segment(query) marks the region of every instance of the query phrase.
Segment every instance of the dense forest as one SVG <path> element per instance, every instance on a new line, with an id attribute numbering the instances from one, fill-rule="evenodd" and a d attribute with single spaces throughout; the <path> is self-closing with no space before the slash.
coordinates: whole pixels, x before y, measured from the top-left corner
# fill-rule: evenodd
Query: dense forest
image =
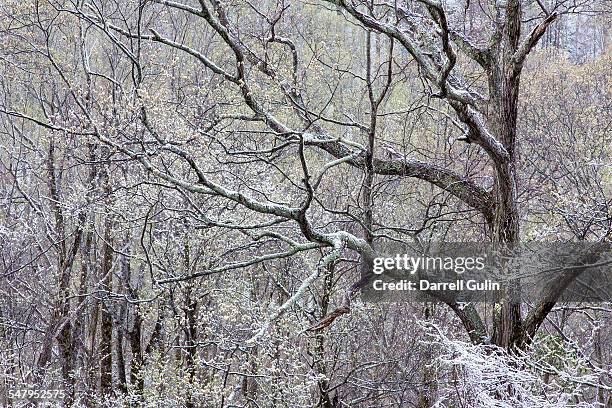
<path id="1" fill-rule="evenodd" d="M 384 241 L 423 246 L 437 242 L 477 242 L 508 252 L 521 243 L 541 242 L 609 244 L 612 237 L 612 2 L 603 0 L 0 0 L 0 407 L 210 407 L 229 408 L 452 407 L 507 408 L 612 407 L 612 302 L 564 302 L 563 291 L 580 278 L 585 268 L 565 268 L 530 301 L 515 301 L 507 292 L 496 302 L 460 302 L 444 296 L 428 301 L 370 301 L 361 296 L 373 259 Z M 609 250 L 589 259 L 612 270 Z M 502 263 L 501 272 L 512 272 L 512 263 Z"/>

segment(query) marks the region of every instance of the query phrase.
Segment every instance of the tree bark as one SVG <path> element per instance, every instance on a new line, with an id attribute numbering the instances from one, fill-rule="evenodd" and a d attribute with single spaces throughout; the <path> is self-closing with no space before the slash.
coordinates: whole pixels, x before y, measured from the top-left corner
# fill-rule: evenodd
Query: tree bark
<path id="1" fill-rule="evenodd" d="M 112 333 L 113 327 L 111 302 L 108 296 L 100 305 L 100 389 L 102 394 L 106 395 L 110 395 L 112 391 L 112 375 L 113 371 L 112 356 Z M 103 247 L 103 254 L 102 263 L 100 271 L 101 287 L 107 296 L 112 292 L 112 274 L 111 272 L 113 259 L 113 250 L 111 246 L 112 239 L 111 228 L 111 222 L 108 218 L 105 223 L 105 227 Z"/>

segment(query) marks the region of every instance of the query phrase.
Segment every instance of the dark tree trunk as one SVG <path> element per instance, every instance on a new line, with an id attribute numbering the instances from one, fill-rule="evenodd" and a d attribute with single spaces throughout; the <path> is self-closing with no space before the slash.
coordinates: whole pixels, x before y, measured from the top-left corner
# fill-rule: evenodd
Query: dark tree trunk
<path id="1" fill-rule="evenodd" d="M 520 70 L 515 69 L 514 56 L 519 46 L 522 13 L 520 0 L 509 0 L 507 4 L 505 22 L 499 29 L 497 42 L 491 51 L 494 58 L 488 73 L 490 105 L 488 109 L 487 122 L 495 137 L 502 143 L 508 154 L 507 160 L 495 160 L 495 184 L 494 189 L 496 206 L 492 228 L 492 241 L 498 251 L 510 251 L 519 242 L 519 214 L 517 205 L 516 160 L 517 114 L 520 78 Z M 492 341 L 498 346 L 508 348 L 514 345 L 521 336 L 522 329 L 520 304 L 513 302 L 511 293 L 507 293 L 497 309 L 494 317 Z"/>
<path id="2" fill-rule="evenodd" d="M 141 371 L 143 363 L 143 356 L 141 343 L 142 331 L 142 318 L 137 308 L 134 309 L 134 320 L 133 327 L 129 334 L 130 350 L 131 348 L 132 357 L 130 369 L 130 377 L 132 386 L 135 387 L 136 393 L 141 396 L 143 394 L 144 386 L 144 382 Z"/>

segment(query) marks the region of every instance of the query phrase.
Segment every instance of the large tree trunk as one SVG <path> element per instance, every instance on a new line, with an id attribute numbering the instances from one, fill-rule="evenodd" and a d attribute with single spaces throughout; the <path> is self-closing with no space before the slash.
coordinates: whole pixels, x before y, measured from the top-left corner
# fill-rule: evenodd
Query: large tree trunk
<path id="1" fill-rule="evenodd" d="M 519 240 L 519 216 L 517 204 L 516 163 L 517 114 L 520 78 L 520 70 L 516 70 L 513 58 L 519 46 L 522 13 L 520 0 L 509 0 L 507 4 L 505 19 L 506 23 L 500 27 L 499 39 L 492 53 L 494 60 L 488 73 L 490 105 L 488 109 L 488 125 L 508 153 L 508 159 L 504 161 L 499 160 L 495 162 L 495 191 L 496 205 L 492 233 L 493 243 L 496 249 L 503 252 L 512 250 Z M 521 336 L 522 329 L 520 304 L 513 302 L 511 293 L 506 293 L 494 315 L 493 344 L 507 348 L 513 346 Z"/>

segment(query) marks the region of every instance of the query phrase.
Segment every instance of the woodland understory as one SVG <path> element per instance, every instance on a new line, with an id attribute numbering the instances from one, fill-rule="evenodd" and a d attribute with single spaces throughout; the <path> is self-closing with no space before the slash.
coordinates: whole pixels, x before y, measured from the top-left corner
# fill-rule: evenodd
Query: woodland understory
<path id="1" fill-rule="evenodd" d="M 599 0 L 0 0 L 0 407 L 208 407 L 231 408 L 452 407 L 505 408 L 612 407 L 612 305 L 608 302 L 562 302 L 563 291 L 580 277 L 585 268 L 565 268 L 534 302 L 514 302 L 510 295 L 495 303 L 459 303 L 441 296 L 430 302 L 365 302 L 360 295 L 369 262 L 382 243 L 478 242 L 506 252 L 523 242 L 610 244 L 612 234 L 612 84 L 611 1 Z M 18 390 L 61 390 L 55 397 L 19 395 Z M 598 253 L 589 261 L 603 262 L 610 254 Z"/>

